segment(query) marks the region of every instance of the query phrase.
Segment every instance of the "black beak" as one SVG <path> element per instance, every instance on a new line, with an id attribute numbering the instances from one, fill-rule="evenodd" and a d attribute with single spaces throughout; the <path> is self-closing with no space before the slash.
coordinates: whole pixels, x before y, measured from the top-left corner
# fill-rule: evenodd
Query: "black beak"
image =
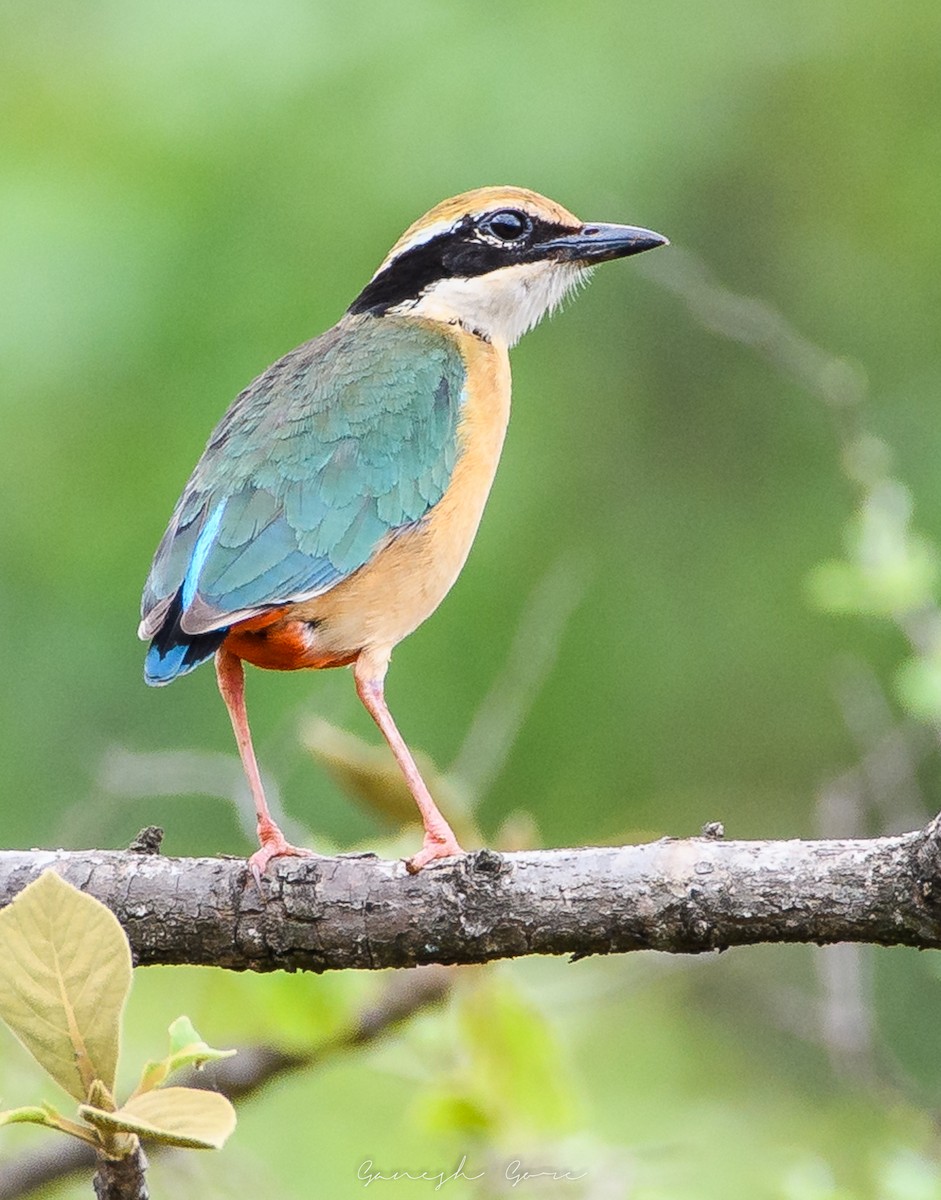
<path id="1" fill-rule="evenodd" d="M 537 248 L 548 257 L 553 257 L 559 261 L 569 261 L 593 264 L 637 254 L 656 247 L 669 244 L 668 239 L 659 233 L 643 228 L 613 224 L 586 224 L 576 231 L 540 244 Z"/>

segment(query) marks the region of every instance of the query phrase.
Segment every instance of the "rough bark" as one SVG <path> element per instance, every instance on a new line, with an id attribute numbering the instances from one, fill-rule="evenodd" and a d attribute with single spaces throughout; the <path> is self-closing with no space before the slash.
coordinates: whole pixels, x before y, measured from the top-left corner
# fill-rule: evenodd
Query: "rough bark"
<path id="1" fill-rule="evenodd" d="M 727 842 L 712 836 L 628 846 L 506 853 L 480 851 L 409 875 L 402 864 L 364 855 L 279 860 L 272 864 L 259 890 L 241 859 L 171 859 L 138 851 L 0 851 L 0 907 L 48 866 L 108 905 L 125 927 L 138 964 L 204 964 L 239 970 L 374 969 L 436 963 L 475 963 L 530 954 L 584 955 L 652 949 L 676 953 L 696 953 L 761 942 L 859 942 L 941 948 L 941 837 L 936 819 L 924 831 L 875 839 Z"/>

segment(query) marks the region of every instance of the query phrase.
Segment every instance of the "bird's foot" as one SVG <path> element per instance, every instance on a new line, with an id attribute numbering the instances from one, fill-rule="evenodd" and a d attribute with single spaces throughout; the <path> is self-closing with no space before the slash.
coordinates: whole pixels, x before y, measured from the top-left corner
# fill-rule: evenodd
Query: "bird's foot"
<path id="1" fill-rule="evenodd" d="M 259 829 L 260 848 L 251 855 L 248 861 L 249 868 L 260 891 L 262 875 L 273 858 L 284 856 L 307 857 L 315 856 L 315 852 L 309 849 L 296 847 L 287 841 L 277 826 L 273 824 Z"/>
<path id="2" fill-rule="evenodd" d="M 406 860 L 405 864 L 407 871 L 411 874 L 417 874 L 423 867 L 438 859 L 465 855 L 466 853 L 457 841 L 453 833 L 448 828 L 447 835 L 436 835 L 426 832 L 422 849 L 417 854 Z"/>

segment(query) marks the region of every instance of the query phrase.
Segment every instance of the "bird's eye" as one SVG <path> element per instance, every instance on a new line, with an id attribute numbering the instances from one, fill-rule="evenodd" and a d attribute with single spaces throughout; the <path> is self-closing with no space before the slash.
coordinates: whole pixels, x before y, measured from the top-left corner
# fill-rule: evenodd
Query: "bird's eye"
<path id="1" fill-rule="evenodd" d="M 528 235 L 532 229 L 532 221 L 526 214 L 513 210 L 502 210 L 487 217 L 480 223 L 479 227 L 483 233 L 495 237 L 504 242 L 518 242 Z"/>

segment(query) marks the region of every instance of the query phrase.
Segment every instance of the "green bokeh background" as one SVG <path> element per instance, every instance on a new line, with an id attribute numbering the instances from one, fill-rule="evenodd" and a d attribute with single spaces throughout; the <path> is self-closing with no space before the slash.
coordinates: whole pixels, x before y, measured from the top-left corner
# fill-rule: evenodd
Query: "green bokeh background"
<path id="1" fill-rule="evenodd" d="M 444 196 L 485 183 L 516 183 L 546 192 L 587 219 L 648 224 L 697 257 L 729 288 L 767 301 L 820 347 L 860 364 L 871 384 L 868 425 L 891 445 L 927 536 L 941 538 L 941 421 L 937 420 L 941 119 L 941 10 L 935 2 L 587 3 L 269 0 L 6 4 L 0 12 L 0 649 L 0 845 L 124 845 L 146 823 L 165 825 L 169 854 L 246 853 L 250 846 L 229 800 L 199 795 L 119 795 L 102 785 L 109 754 L 188 750 L 235 755 L 210 668 L 164 691 L 144 687 L 135 628 L 140 587 L 174 501 L 210 429 L 235 393 L 274 358 L 336 321 L 406 224 Z M 561 568 L 583 591 L 550 670 L 479 813 L 488 839 L 514 810 L 531 811 L 546 846 L 695 832 L 710 819 L 737 837 L 811 836 L 819 830 L 821 790 L 860 756 L 837 699 L 848 661 L 866 666 L 888 694 L 905 642 L 889 623 L 834 619 L 809 604 L 806 580 L 816 564 L 837 554 L 853 501 L 825 406 L 758 355 L 707 330 L 660 281 L 668 251 L 601 269 L 588 292 L 514 351 L 514 412 L 501 469 L 470 563 L 442 609 L 396 653 L 387 695 L 407 738 L 447 768 L 509 652 L 533 589 Z M 879 1076 L 874 1084 L 836 1069 L 816 1036 L 821 956 L 802 950 L 759 950 L 707 962 L 534 963 L 493 972 L 543 1014 L 580 1094 L 565 1129 L 626 1155 L 604 1171 L 632 1197 L 941 1197 L 934 1120 L 941 1087 L 935 960 L 891 951 L 862 956 Z M 273 1178 L 282 1196 L 358 1195 L 358 1163 L 441 1170 L 460 1157 L 461 1125 L 423 1118 L 420 1097 L 441 1082 L 421 1054 L 474 1056 L 449 1012 L 419 1021 L 395 1044 L 281 1086 L 246 1107 L 235 1147 L 200 1163 L 178 1194 L 237 1195 L 240 1180 Z M 300 746 L 298 721 L 315 713 L 373 740 L 347 674 L 250 674 L 249 705 L 260 758 L 305 837 L 341 847 L 380 844 L 388 833 L 346 799 Z M 184 997 L 212 1041 L 279 1037 L 309 1005 L 344 1011 L 376 981 L 263 980 L 153 970 L 138 979 L 127 1046 L 147 1054 Z M 7 1102 L 26 1070 L 11 1043 L 0 1042 L 0 1090 Z M 936 762 L 920 765 L 924 812 L 939 808 Z M 880 832 L 892 819 L 863 808 L 850 832 Z M 0 1153 L 34 1145 L 41 1134 L 11 1130 Z M 490 1195 L 455 1181 L 451 1194 Z"/>

